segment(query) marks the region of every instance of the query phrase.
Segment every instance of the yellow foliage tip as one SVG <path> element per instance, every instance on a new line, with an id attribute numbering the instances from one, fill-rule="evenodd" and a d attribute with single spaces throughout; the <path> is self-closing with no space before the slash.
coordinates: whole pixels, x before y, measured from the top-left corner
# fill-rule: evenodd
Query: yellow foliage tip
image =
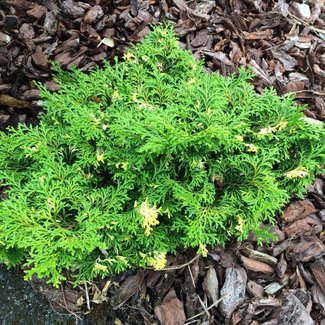
<path id="1" fill-rule="evenodd" d="M 166 265 L 167 264 L 166 253 L 162 252 L 156 253 L 158 252 L 154 253 L 154 257 L 150 258 L 149 257 L 148 264 L 151 266 L 156 270 L 160 270 L 164 268 Z"/>
<path id="2" fill-rule="evenodd" d="M 147 198 L 141 205 L 139 211 L 139 212 L 143 217 L 143 225 L 142 225 L 145 230 L 145 235 L 150 235 L 153 229 L 153 226 L 160 224 L 158 218 L 161 208 L 157 208 L 156 205 L 150 207 L 148 203 L 148 202 Z"/>
<path id="3" fill-rule="evenodd" d="M 285 173 L 284 175 L 288 178 L 290 179 L 297 178 L 302 178 L 308 176 L 308 171 L 305 167 L 299 166 L 297 168 Z"/>

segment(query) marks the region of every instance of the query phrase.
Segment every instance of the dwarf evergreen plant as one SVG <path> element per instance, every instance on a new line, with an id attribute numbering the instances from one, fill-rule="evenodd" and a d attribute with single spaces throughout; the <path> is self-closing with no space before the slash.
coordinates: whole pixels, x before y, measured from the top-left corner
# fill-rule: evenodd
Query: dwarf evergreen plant
<path id="1" fill-rule="evenodd" d="M 75 283 L 112 272 L 120 272 L 127 268 L 153 266 L 158 269 L 164 266 L 166 253 L 175 253 L 179 247 L 197 247 L 200 253 L 206 254 L 208 246 L 226 243 L 230 238 L 245 239 L 250 231 L 255 232 L 260 242 L 270 236 L 269 230 L 260 228 L 262 221 L 272 222 L 276 213 L 295 195 L 301 197 L 317 173 L 321 173 L 325 155 L 323 125 L 309 123 L 290 96 L 278 97 L 273 89 L 268 89 L 261 95 L 255 92 L 252 85 L 247 82 L 253 77 L 247 70 L 240 70 L 238 75 L 224 77 L 217 73 L 203 73 L 202 63 L 195 60 L 187 51 L 181 50 L 171 27 L 157 27 L 140 45 L 134 47 L 124 56 L 124 60 L 87 74 L 75 69 L 70 73 L 56 68 L 59 91 L 51 93 L 40 85 L 46 109 L 37 127 L 22 125 L 0 136 L 0 183 L 3 192 L 0 204 L 0 259 L 10 265 L 24 264 L 28 278 L 35 273 L 40 277 L 48 277 L 52 284 L 57 285 L 65 278 L 67 269 L 74 277 Z"/>

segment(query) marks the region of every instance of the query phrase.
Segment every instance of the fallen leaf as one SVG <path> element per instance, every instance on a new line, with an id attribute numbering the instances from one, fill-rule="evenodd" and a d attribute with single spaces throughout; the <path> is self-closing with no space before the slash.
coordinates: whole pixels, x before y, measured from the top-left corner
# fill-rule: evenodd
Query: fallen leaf
<path id="1" fill-rule="evenodd" d="M 161 325 L 183 325 L 186 319 L 183 303 L 178 299 L 174 290 L 171 290 L 166 296 L 164 299 L 162 304 L 155 307 L 154 311 L 155 315 L 158 319 L 160 321 Z"/>

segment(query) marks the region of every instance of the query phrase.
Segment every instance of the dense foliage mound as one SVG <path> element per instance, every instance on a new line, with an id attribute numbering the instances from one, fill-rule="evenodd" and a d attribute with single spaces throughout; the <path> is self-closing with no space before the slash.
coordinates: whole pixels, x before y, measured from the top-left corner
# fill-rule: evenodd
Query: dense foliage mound
<path id="1" fill-rule="evenodd" d="M 270 236 L 269 230 L 259 228 L 263 221 L 272 222 L 276 211 L 280 210 L 293 195 L 302 196 L 307 186 L 321 170 L 325 155 L 323 125 L 310 124 L 290 96 L 278 97 L 274 90 L 267 90 L 261 95 L 254 92 L 253 86 L 247 82 L 252 76 L 242 69 L 237 76 L 224 77 L 216 73 L 203 73 L 202 62 L 197 61 L 187 52 L 180 49 L 171 27 L 156 27 L 148 37 L 124 56 L 125 61 L 95 71 L 88 75 L 76 70 L 65 73 L 57 67 L 58 92 L 51 93 L 41 86 L 46 110 L 37 127 L 21 125 L 0 137 L 0 182 L 5 195 L 0 204 L 0 258 L 8 264 L 25 264 L 28 277 L 35 273 L 57 286 L 64 278 L 65 269 L 74 274 L 76 282 L 112 272 L 118 272 L 130 267 L 164 266 L 166 253 L 175 251 L 180 247 L 198 247 L 199 252 L 205 254 L 208 245 L 223 244 L 230 238 L 244 239 L 252 229 L 260 241 Z"/>

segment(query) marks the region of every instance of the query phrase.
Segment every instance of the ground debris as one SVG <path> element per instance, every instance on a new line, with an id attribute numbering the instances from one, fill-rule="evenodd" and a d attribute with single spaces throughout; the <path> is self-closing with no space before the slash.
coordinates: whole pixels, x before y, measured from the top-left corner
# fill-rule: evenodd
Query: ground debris
<path id="1" fill-rule="evenodd" d="M 183 303 L 178 299 L 174 290 L 171 290 L 166 296 L 163 301 L 162 305 L 160 305 L 156 306 L 154 311 L 156 316 L 159 320 L 162 325 L 181 325 L 185 323 L 186 317 L 184 311 Z"/>
<path id="2" fill-rule="evenodd" d="M 237 307 L 242 304 L 245 298 L 246 287 L 247 279 L 247 275 L 244 269 L 240 267 L 236 268 L 232 267 L 226 269 L 225 282 L 222 286 L 221 293 L 222 300 L 220 304 L 220 309 L 223 314 L 228 320 L 232 314 Z"/>

